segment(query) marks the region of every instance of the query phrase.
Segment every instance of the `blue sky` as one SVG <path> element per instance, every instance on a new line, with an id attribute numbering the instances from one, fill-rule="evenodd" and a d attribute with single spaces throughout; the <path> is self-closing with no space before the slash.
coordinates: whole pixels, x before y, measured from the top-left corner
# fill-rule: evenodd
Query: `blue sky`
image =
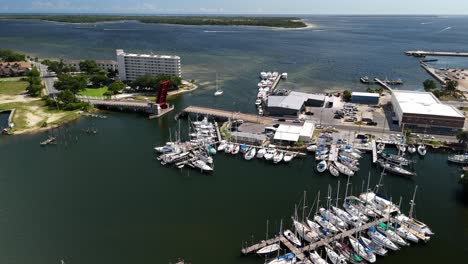
<path id="1" fill-rule="evenodd" d="M 0 13 L 11 12 L 44 13 L 62 12 L 79 13 L 130 13 L 153 14 L 433 14 L 464 15 L 468 14 L 468 0 L 15 0 L 11 1 L 1 0 L 0 7 Z"/>

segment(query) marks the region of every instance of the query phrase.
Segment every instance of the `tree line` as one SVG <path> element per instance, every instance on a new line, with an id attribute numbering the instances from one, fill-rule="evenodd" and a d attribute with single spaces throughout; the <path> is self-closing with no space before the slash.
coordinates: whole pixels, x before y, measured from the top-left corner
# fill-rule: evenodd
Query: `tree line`
<path id="1" fill-rule="evenodd" d="M 24 54 L 19 53 L 12 50 L 6 49 L 0 49 L 0 61 L 6 62 L 25 61 L 26 59 L 26 55 Z"/>

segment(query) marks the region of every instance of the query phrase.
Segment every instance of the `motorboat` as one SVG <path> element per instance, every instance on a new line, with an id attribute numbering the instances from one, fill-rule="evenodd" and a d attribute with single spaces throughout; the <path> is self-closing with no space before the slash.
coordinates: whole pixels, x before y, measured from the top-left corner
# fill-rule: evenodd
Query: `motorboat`
<path id="1" fill-rule="evenodd" d="M 293 153 L 289 152 L 285 152 L 283 159 L 283 161 L 287 163 L 291 161 L 295 156 Z"/>
<path id="2" fill-rule="evenodd" d="M 333 264 L 345 264 L 347 263 L 345 257 L 344 257 L 341 255 L 340 255 L 334 251 L 329 246 L 325 246 L 326 253 L 328 257 L 328 258 L 332 263 Z"/>
<path id="3" fill-rule="evenodd" d="M 328 167 L 328 168 L 330 172 L 333 176 L 338 177 L 339 175 L 339 171 L 336 166 L 331 163 L 330 163 Z"/>
<path id="4" fill-rule="evenodd" d="M 208 145 L 207 148 L 208 153 L 211 155 L 215 155 L 217 152 L 217 151 L 215 147 L 211 145 Z"/>
<path id="5" fill-rule="evenodd" d="M 317 161 L 325 160 L 328 159 L 329 155 L 325 154 L 323 155 L 316 155 L 315 158 Z"/>
<path id="6" fill-rule="evenodd" d="M 206 172 L 209 173 L 213 172 L 213 168 L 208 165 L 208 164 L 201 160 L 197 159 L 198 160 L 192 161 L 192 165 L 196 168 L 200 169 L 202 172 Z"/>
<path id="7" fill-rule="evenodd" d="M 337 161 L 334 162 L 334 163 L 340 173 L 341 173 L 348 176 L 352 176 L 354 175 L 354 171 L 351 170 L 351 169 Z"/>
<path id="8" fill-rule="evenodd" d="M 336 233 L 340 231 L 330 222 L 329 223 L 329 219 L 325 217 L 316 215 L 315 217 L 314 215 L 314 221 L 318 223 L 321 226 L 326 229 L 332 231 L 330 232 Z"/>
<path id="9" fill-rule="evenodd" d="M 307 151 L 311 152 L 315 152 L 317 149 L 318 148 L 317 145 L 313 144 L 310 145 L 306 147 Z"/>
<path id="10" fill-rule="evenodd" d="M 448 161 L 459 164 L 468 164 L 468 154 L 458 155 L 453 154 L 448 156 Z"/>
<path id="11" fill-rule="evenodd" d="M 272 160 L 276 153 L 276 149 L 274 148 L 268 148 L 264 156 L 265 159 L 268 160 Z"/>
<path id="12" fill-rule="evenodd" d="M 240 146 L 240 153 L 246 154 L 245 153 L 249 150 L 249 147 L 247 145 L 243 144 L 241 145 Z"/>
<path id="13" fill-rule="evenodd" d="M 371 191 L 367 192 L 366 192 L 359 195 L 359 198 L 370 206 L 374 207 L 374 211 L 375 211 L 381 215 L 386 216 L 401 214 L 400 213 L 399 207 L 387 199 Z"/>
<path id="14" fill-rule="evenodd" d="M 381 256 L 386 256 L 388 252 L 382 245 L 376 243 L 370 239 L 369 239 L 365 237 L 361 236 L 359 240 L 368 248 L 371 249 L 377 254 Z"/>
<path id="15" fill-rule="evenodd" d="M 260 106 L 262 102 L 261 99 L 258 99 L 255 101 L 255 105 L 259 106 L 259 104 Z"/>
<path id="16" fill-rule="evenodd" d="M 227 144 L 225 140 L 222 140 L 219 145 L 217 149 L 217 151 L 224 151 L 224 148 L 225 150 Z"/>
<path id="17" fill-rule="evenodd" d="M 265 148 L 262 148 L 258 150 L 256 156 L 258 158 L 263 158 L 267 151 Z"/>
<path id="18" fill-rule="evenodd" d="M 379 143 L 378 143 L 376 147 L 377 147 L 377 150 L 381 150 L 381 151 L 385 149 L 385 143 L 381 142 Z"/>
<path id="19" fill-rule="evenodd" d="M 405 169 L 398 165 L 380 159 L 377 161 L 380 166 L 386 170 L 384 171 L 388 171 L 391 173 L 398 175 L 409 177 L 415 176 L 416 174 Z"/>
<path id="20" fill-rule="evenodd" d="M 392 230 L 390 228 L 389 229 L 385 223 L 379 223 L 376 227 L 378 231 L 385 235 L 385 236 L 393 242 L 401 246 L 408 246 L 409 244 L 402 238 Z"/>
<path id="21" fill-rule="evenodd" d="M 283 231 L 283 235 L 291 242 L 297 246 L 300 247 L 302 246 L 302 244 L 300 240 L 292 231 L 288 229 L 288 230 Z"/>
<path id="22" fill-rule="evenodd" d="M 295 220 L 293 220 L 293 224 L 299 236 L 306 241 L 312 243 L 318 240 L 319 239 L 319 235 L 315 232 L 313 231 L 303 224 Z"/>
<path id="23" fill-rule="evenodd" d="M 377 231 L 378 230 L 374 227 L 370 227 L 367 233 L 371 240 L 378 244 L 394 251 L 399 250 L 399 247 L 388 238 L 384 235 Z"/>
<path id="24" fill-rule="evenodd" d="M 409 144 L 407 149 L 410 154 L 412 154 L 416 152 L 417 150 L 415 146 L 413 145 L 415 144 Z"/>
<path id="25" fill-rule="evenodd" d="M 282 161 L 284 156 L 283 152 L 279 151 L 277 151 L 274 156 L 273 158 L 273 162 L 276 164 Z"/>
<path id="26" fill-rule="evenodd" d="M 426 146 L 423 144 L 422 144 L 418 146 L 417 150 L 419 155 L 424 156 L 426 155 L 427 151 Z"/>
<path id="27" fill-rule="evenodd" d="M 238 144 L 234 144 L 232 149 L 231 154 L 235 155 L 239 153 L 240 149 L 240 146 Z"/>
<path id="28" fill-rule="evenodd" d="M 280 245 L 279 243 L 275 243 L 275 244 L 268 245 L 258 250 L 256 253 L 259 254 L 263 255 L 268 254 L 275 252 L 276 252 L 280 249 Z"/>
<path id="29" fill-rule="evenodd" d="M 214 94 L 214 96 L 219 96 L 223 94 L 223 91 L 221 90 L 217 90 Z"/>
<path id="30" fill-rule="evenodd" d="M 254 147 L 250 148 L 245 154 L 244 157 L 246 160 L 250 160 L 255 157 L 256 153 L 256 149 Z"/>
<path id="31" fill-rule="evenodd" d="M 373 263 L 376 261 L 376 257 L 372 250 L 367 248 L 363 245 L 356 239 L 353 237 L 349 237 L 349 240 L 352 247 L 356 253 L 357 254 L 363 258 L 371 263 Z"/>
<path id="32" fill-rule="evenodd" d="M 327 162 L 324 160 L 323 160 L 317 164 L 317 171 L 321 173 L 325 172 L 327 169 Z"/>
<path id="33" fill-rule="evenodd" d="M 380 155 L 386 160 L 394 163 L 406 166 L 409 165 L 410 161 L 407 159 L 401 156 L 392 154 L 387 154 L 389 153 L 382 152 Z"/>
<path id="34" fill-rule="evenodd" d="M 295 254 L 291 253 L 287 253 L 287 254 L 280 256 L 267 263 L 270 264 L 291 264 L 296 263 L 296 258 Z"/>
<path id="35" fill-rule="evenodd" d="M 401 144 L 397 146 L 398 150 L 402 153 L 405 153 L 406 151 L 406 146 L 403 144 Z"/>
<path id="36" fill-rule="evenodd" d="M 233 151 L 234 145 L 233 143 L 227 143 L 225 149 L 224 148 L 225 153 L 231 153 L 232 149 Z"/>
<path id="37" fill-rule="evenodd" d="M 327 264 L 327 261 L 320 256 L 316 251 L 312 251 L 314 252 L 310 252 L 310 258 L 313 264 Z"/>
<path id="38" fill-rule="evenodd" d="M 333 225 L 341 229 L 345 229 L 348 228 L 348 224 L 341 219 L 330 211 L 324 208 L 320 208 L 319 211 L 319 212 L 322 216 L 327 218 Z"/>
<path id="39" fill-rule="evenodd" d="M 155 150 L 156 151 L 163 154 L 174 153 L 180 153 L 181 150 L 180 149 L 177 145 L 177 143 L 173 142 L 168 142 L 163 146 L 154 148 Z"/>
<path id="40" fill-rule="evenodd" d="M 359 218 L 356 217 L 351 215 L 344 210 L 340 208 L 332 206 L 332 209 L 336 216 L 337 216 L 341 219 L 348 224 L 352 226 L 357 227 L 362 225 L 362 223 Z"/>

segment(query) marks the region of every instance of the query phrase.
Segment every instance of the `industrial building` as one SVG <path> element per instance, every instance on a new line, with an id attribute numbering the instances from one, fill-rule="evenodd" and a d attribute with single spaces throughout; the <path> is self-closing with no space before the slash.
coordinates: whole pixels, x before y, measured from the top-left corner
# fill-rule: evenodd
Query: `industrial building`
<path id="1" fill-rule="evenodd" d="M 403 126 L 410 129 L 414 132 L 424 132 L 442 134 L 454 134 L 460 129 L 464 128 L 465 117 L 459 110 L 452 106 L 443 104 L 430 92 L 423 92 L 399 90 L 392 90 L 392 104 L 395 115 L 394 119 L 401 127 Z"/>
<path id="2" fill-rule="evenodd" d="M 325 100 L 325 95 L 311 94 L 291 91 L 288 95 L 284 96 L 274 96 L 272 95 L 268 97 L 267 106 L 267 114 L 271 116 L 297 116 L 304 111 L 305 107 L 323 107 Z"/>
<path id="3" fill-rule="evenodd" d="M 311 122 L 306 121 L 301 126 L 281 124 L 277 129 L 274 135 L 274 139 L 275 143 L 279 143 L 288 144 L 298 142 L 311 142 L 315 128 L 315 124 Z"/>
<path id="4" fill-rule="evenodd" d="M 136 54 L 126 53 L 121 49 L 116 50 L 118 67 L 119 73 L 119 78 L 122 80 L 134 80 L 141 76 L 147 75 L 151 75 L 155 76 L 163 74 L 168 74 L 176 76 L 181 77 L 181 65 L 179 56 L 160 55 L 150 54 Z"/>
<path id="5" fill-rule="evenodd" d="M 352 92 L 351 102 L 354 103 L 359 104 L 378 105 L 380 96 L 378 93 L 357 92 Z"/>
<path id="6" fill-rule="evenodd" d="M 113 60 L 95 60 L 95 61 L 99 68 L 100 68 L 107 71 L 111 70 L 113 71 L 117 70 L 117 62 Z M 81 71 L 79 64 L 82 60 L 63 60 L 64 64 L 69 67 L 74 67 L 77 72 Z"/>

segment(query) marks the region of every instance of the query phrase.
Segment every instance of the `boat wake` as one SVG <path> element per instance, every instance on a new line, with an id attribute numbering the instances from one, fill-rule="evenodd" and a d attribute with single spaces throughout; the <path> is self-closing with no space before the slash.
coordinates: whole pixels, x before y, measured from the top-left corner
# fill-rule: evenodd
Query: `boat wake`
<path id="1" fill-rule="evenodd" d="M 449 27 L 445 28 L 438 32 L 439 33 L 452 29 L 452 27 Z"/>
<path id="2" fill-rule="evenodd" d="M 419 24 L 424 25 L 433 24 L 435 21 L 430 21 L 432 22 L 422 22 Z"/>
<path id="3" fill-rule="evenodd" d="M 213 30 L 205 30 L 202 32 L 207 33 L 238 33 L 243 31 L 229 31 Z"/>

